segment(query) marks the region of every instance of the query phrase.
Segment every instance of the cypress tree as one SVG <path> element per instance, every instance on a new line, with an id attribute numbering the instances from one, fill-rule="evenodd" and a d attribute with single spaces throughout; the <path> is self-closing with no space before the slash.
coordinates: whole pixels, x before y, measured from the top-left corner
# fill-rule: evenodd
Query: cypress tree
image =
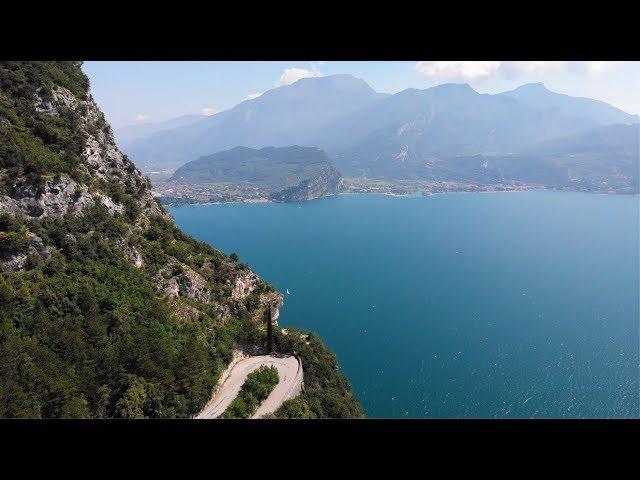
<path id="1" fill-rule="evenodd" d="M 272 321 L 271 302 L 268 302 L 267 317 L 267 349 L 269 354 L 271 354 L 272 350 Z"/>

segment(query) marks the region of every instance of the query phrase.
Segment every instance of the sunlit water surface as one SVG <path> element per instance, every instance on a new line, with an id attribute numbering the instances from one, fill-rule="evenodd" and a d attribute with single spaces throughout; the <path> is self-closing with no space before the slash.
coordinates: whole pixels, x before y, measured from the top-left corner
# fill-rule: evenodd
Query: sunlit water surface
<path id="1" fill-rule="evenodd" d="M 639 417 L 639 315 L 638 196 L 608 196 L 573 193 L 525 192 L 492 194 L 457 194 L 404 198 L 370 195 L 343 195 L 310 202 L 282 204 L 227 204 L 170 208 L 180 228 L 227 253 L 235 252 L 281 292 L 288 291 L 279 324 L 318 332 L 338 357 L 341 367 L 370 417 Z"/>

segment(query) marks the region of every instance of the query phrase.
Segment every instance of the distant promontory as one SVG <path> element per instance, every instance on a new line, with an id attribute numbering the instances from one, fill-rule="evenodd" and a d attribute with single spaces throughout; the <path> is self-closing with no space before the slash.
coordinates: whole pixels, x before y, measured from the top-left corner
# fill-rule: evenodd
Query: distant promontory
<path id="1" fill-rule="evenodd" d="M 255 202 L 280 202 L 310 200 L 336 193 L 341 176 L 328 155 L 323 150 L 311 147 L 291 146 L 287 147 L 267 147 L 260 149 L 238 147 L 199 158 L 180 167 L 167 181 L 156 186 L 155 190 L 169 203 L 197 203 L 238 201 Z"/>

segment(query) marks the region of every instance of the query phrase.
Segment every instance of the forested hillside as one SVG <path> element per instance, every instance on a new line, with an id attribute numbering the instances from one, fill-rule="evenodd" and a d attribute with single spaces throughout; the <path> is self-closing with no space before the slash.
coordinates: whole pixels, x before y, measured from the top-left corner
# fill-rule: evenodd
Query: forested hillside
<path id="1" fill-rule="evenodd" d="M 88 82 L 79 62 L 5 62 L 0 64 L 0 417 L 43 418 L 98 418 L 191 417 L 205 404 L 237 344 L 259 344 L 263 341 L 265 305 L 281 306 L 283 297 L 242 263 L 179 231 L 166 211 L 151 195 L 148 181 L 116 147 L 111 129 L 90 95 Z M 299 348 L 310 387 L 279 415 L 297 417 L 348 417 L 363 415 L 344 377 L 337 371 L 335 359 L 317 339 L 308 342 L 296 333 L 278 347 L 281 352 Z"/>
<path id="2" fill-rule="evenodd" d="M 335 193 L 341 177 L 328 155 L 320 149 L 307 147 L 291 146 L 279 148 L 267 147 L 258 150 L 245 147 L 238 147 L 189 162 L 177 170 L 167 183 L 169 187 L 180 184 L 196 184 L 207 185 L 212 191 L 219 191 L 229 184 L 244 186 L 244 190 L 249 190 L 252 197 L 268 199 L 274 201 L 296 201 L 312 199 Z"/>

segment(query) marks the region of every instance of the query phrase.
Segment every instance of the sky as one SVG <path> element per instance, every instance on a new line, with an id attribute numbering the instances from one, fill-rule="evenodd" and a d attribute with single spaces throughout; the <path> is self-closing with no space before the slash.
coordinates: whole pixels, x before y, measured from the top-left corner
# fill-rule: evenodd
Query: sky
<path id="1" fill-rule="evenodd" d="M 364 80 L 376 91 L 393 94 L 408 88 L 422 89 L 448 82 L 468 83 L 479 93 L 497 93 L 515 88 L 525 83 L 543 82 L 551 91 L 602 100 L 633 114 L 640 114 L 640 62 L 578 61 L 557 62 L 529 61 L 420 61 L 409 62 L 341 61 L 288 61 L 162 62 L 105 62 L 89 61 L 84 63 L 83 69 L 90 79 L 92 94 L 114 128 L 150 122 L 160 122 L 183 115 L 199 113 L 209 115 L 228 109 L 249 98 L 253 98 L 270 89 L 291 83 L 305 77 L 347 73 Z"/>

